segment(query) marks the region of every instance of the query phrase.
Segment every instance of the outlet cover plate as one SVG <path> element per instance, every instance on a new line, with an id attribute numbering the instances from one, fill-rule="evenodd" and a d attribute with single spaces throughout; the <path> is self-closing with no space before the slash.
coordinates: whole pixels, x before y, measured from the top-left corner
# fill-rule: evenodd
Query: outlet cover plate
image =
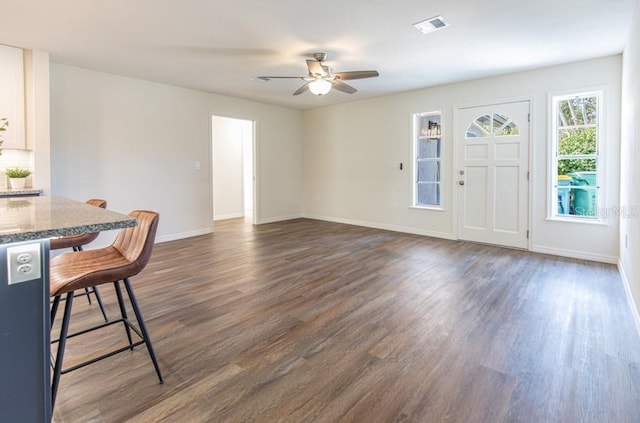
<path id="1" fill-rule="evenodd" d="M 9 285 L 40 279 L 42 274 L 41 270 L 40 243 L 31 243 L 8 247 L 6 251 L 7 257 L 8 281 Z"/>

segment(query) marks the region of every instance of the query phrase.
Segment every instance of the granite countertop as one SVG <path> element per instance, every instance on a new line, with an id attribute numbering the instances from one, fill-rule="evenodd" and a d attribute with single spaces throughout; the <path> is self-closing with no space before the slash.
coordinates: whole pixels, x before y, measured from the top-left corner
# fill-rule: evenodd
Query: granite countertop
<path id="1" fill-rule="evenodd" d="M 103 231 L 136 226 L 137 220 L 126 215 L 97 207 L 81 202 L 59 197 L 39 197 L 17 197 L 0 198 L 0 244 L 70 235 Z"/>
<path id="2" fill-rule="evenodd" d="M 41 195 L 44 191 L 41 189 L 24 188 L 26 189 L 6 189 L 0 190 L 0 197 L 11 197 L 28 196 L 32 196 Z"/>

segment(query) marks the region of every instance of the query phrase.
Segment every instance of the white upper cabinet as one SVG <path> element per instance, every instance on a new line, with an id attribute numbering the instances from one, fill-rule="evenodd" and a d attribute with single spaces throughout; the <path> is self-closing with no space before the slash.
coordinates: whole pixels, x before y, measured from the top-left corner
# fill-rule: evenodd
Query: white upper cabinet
<path id="1" fill-rule="evenodd" d="M 0 45 L 0 119 L 5 118 L 8 120 L 8 125 L 5 131 L 0 132 L 0 138 L 3 142 L 0 148 L 5 149 L 26 149 L 25 136 L 24 69 L 23 49 L 12 47 L 4 45 Z"/>

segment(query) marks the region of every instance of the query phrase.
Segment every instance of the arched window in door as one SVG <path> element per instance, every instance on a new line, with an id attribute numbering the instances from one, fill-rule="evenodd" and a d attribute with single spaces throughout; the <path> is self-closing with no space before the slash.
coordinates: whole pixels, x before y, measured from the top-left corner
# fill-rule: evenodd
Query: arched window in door
<path id="1" fill-rule="evenodd" d="M 497 136 L 510 136 L 519 134 L 518 126 L 507 116 L 503 114 L 495 113 L 491 115 L 485 114 L 480 116 L 470 123 L 466 132 L 466 138 L 479 138 L 486 137 L 490 135 Z"/>

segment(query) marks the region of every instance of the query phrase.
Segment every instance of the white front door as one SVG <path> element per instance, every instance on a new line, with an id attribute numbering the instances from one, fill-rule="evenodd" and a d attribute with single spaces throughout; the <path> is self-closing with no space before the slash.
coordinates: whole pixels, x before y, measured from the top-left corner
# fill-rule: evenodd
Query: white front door
<path id="1" fill-rule="evenodd" d="M 456 150 L 457 160 L 456 183 L 458 211 L 458 239 L 527 249 L 528 206 L 529 101 L 509 103 L 458 109 L 456 116 Z"/>

